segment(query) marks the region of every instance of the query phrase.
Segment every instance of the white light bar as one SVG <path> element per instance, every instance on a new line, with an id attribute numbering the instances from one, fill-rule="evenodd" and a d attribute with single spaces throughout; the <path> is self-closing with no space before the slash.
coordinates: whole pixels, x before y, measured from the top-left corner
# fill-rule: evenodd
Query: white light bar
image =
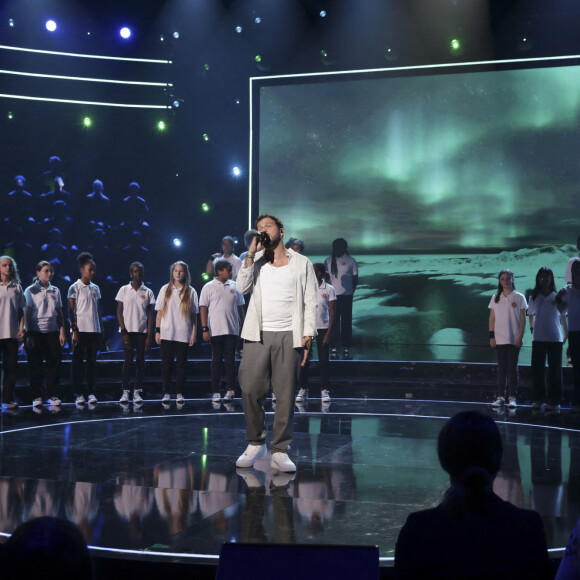
<path id="1" fill-rule="evenodd" d="M 121 107 L 128 108 L 159 109 L 171 109 L 171 106 L 165 105 L 128 104 L 120 103 L 97 102 L 89 101 L 64 99 L 40 97 L 36 97 L 21 95 L 0 94 L 0 98 L 8 98 L 24 100 L 56 102 L 72 104 L 90 105 L 97 106 Z"/>
<path id="2" fill-rule="evenodd" d="M 108 60 L 112 60 L 132 62 L 154 63 L 161 64 L 172 64 L 172 60 L 145 59 L 137 58 L 118 57 L 101 55 L 97 55 L 73 53 L 43 50 L 9 46 L 4 45 L 0 45 L 0 49 L 34 53 L 64 56 Z"/>
<path id="3" fill-rule="evenodd" d="M 54 79 L 63 80 L 86 81 L 91 82 L 110 83 L 132 85 L 153 86 L 172 87 L 173 83 L 160 82 L 128 81 L 111 79 L 93 78 L 58 75 L 36 73 L 32 73 L 20 71 L 0 70 L 0 74 L 8 74 L 12 75 Z"/>

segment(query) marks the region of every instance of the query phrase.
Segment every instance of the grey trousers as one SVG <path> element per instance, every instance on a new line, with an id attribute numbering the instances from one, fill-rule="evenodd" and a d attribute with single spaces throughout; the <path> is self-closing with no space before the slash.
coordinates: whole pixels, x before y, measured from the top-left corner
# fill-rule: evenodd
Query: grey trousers
<path id="1" fill-rule="evenodd" d="M 243 407 L 246 421 L 246 439 L 251 443 L 264 443 L 266 438 L 265 414 L 263 404 L 268 394 L 271 382 L 276 398 L 276 404 L 273 427 L 273 438 L 270 448 L 272 452 L 280 451 L 285 453 L 292 439 L 295 393 L 299 378 L 302 349 L 293 347 L 293 331 L 277 332 L 264 331 L 261 342 L 245 342 L 242 360 L 239 368 L 238 377 L 242 392 Z"/>

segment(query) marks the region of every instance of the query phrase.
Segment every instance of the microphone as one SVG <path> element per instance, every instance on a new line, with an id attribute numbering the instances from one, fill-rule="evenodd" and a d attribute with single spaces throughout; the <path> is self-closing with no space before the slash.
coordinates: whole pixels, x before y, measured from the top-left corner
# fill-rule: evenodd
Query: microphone
<path id="1" fill-rule="evenodd" d="M 270 241 L 270 236 L 265 232 L 259 232 L 255 234 L 255 238 L 256 238 L 258 242 L 261 242 L 263 246 L 268 246 L 271 240 Z"/>

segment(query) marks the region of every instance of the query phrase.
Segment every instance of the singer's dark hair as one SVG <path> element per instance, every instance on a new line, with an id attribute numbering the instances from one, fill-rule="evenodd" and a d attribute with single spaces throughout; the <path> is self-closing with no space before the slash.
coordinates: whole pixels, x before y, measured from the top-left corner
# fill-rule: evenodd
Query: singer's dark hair
<path id="1" fill-rule="evenodd" d="M 265 213 L 258 216 L 255 223 L 257 228 L 259 222 L 263 220 L 264 219 L 269 218 L 273 220 L 276 224 L 279 229 L 281 229 L 284 227 L 282 221 L 277 217 L 273 215 L 268 213 Z"/>

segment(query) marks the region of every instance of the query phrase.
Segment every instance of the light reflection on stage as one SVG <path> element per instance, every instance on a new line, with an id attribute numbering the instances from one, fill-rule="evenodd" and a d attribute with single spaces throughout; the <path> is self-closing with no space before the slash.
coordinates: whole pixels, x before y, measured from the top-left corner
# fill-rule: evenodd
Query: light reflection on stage
<path id="1" fill-rule="evenodd" d="M 449 483 L 436 458 L 436 438 L 445 420 L 459 411 L 476 408 L 495 417 L 504 441 L 504 459 L 494 489 L 503 498 L 519 506 L 536 510 L 542 515 L 549 547 L 559 557 L 580 512 L 580 421 L 564 409 L 558 414 L 534 413 L 530 407 L 521 406 L 514 412 L 498 414 L 487 405 L 471 402 L 370 399 L 334 399 L 329 406 L 322 406 L 318 398 L 296 408 L 294 441 L 290 453 L 297 465 L 297 474 L 271 473 L 269 455 L 259 460 L 253 469 L 236 469 L 235 460 L 244 447 L 244 419 L 239 400 L 217 411 L 208 400 L 187 400 L 183 408 L 164 410 L 158 401 L 146 401 L 142 408 L 102 402 L 93 409 L 65 405 L 56 415 L 45 408 L 40 414 L 25 406 L 13 414 L 2 413 L 0 471 L 0 530 L 5 536 L 30 518 L 46 515 L 64 517 L 78 524 L 90 546 L 99 551 L 122 551 L 125 558 L 215 561 L 224 541 L 379 546 L 382 565 L 391 564 L 398 533 L 409 512 L 437 505 Z M 272 412 L 272 402 L 266 401 L 266 410 Z"/>

